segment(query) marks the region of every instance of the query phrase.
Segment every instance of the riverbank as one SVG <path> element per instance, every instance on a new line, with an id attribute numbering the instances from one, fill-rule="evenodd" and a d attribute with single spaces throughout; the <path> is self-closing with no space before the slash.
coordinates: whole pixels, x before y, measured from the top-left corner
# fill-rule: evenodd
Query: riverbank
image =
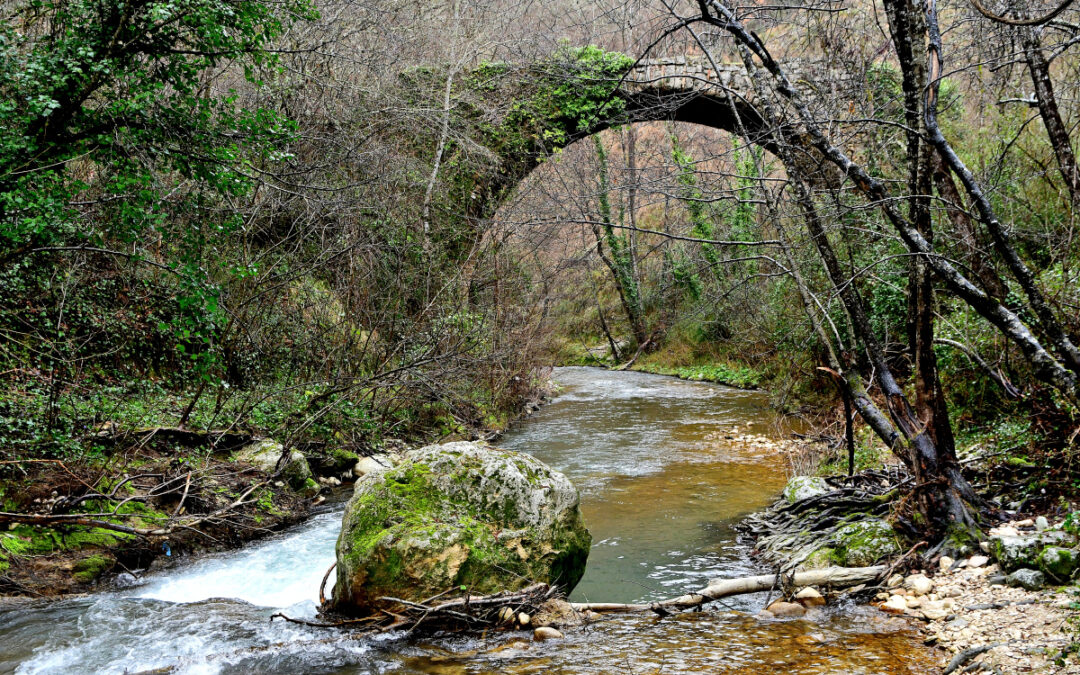
<path id="1" fill-rule="evenodd" d="M 1080 660 L 1077 656 L 1080 623 L 1075 586 L 1030 589 L 1009 585 L 998 564 L 988 562 L 986 556 L 974 556 L 947 564 L 929 578 L 916 569 L 915 573 L 930 582 L 906 583 L 894 578 L 894 587 L 881 593 L 881 606 L 892 605 L 889 611 L 918 619 L 927 644 L 939 652 L 943 670 L 951 667 L 953 672 L 989 672 L 1001 675 L 1018 675 L 1022 673 L 1080 673 Z"/>
<path id="2" fill-rule="evenodd" d="M 295 524 L 317 511 L 324 493 L 349 478 L 359 457 L 352 452 L 285 452 L 281 444 L 245 434 L 159 428 L 124 432 L 111 430 L 99 438 L 109 449 L 99 456 L 78 461 L 12 462 L 3 486 L 4 508 L 0 516 L 0 594 L 12 596 L 53 597 L 107 587 L 120 574 L 137 575 L 198 555 L 232 549 Z"/>
<path id="3" fill-rule="evenodd" d="M 766 510 L 744 518 L 740 528 L 754 541 L 756 555 L 762 562 L 784 574 L 834 565 L 853 567 L 877 563 L 890 565 L 891 572 L 876 583 L 853 589 L 851 598 L 879 609 L 882 613 L 907 617 L 938 656 L 943 671 L 1011 673 L 1080 673 L 1080 591 L 1074 583 L 1080 567 L 1077 537 L 1067 519 L 1055 522 L 1050 514 L 1010 521 L 989 529 L 981 550 L 956 559 L 934 552 L 920 556 L 926 544 L 905 538 L 896 528 L 896 510 L 903 493 L 896 488 L 899 476 L 865 471 L 852 477 L 797 476 L 789 480 L 781 498 Z"/>
<path id="4" fill-rule="evenodd" d="M 0 484 L 0 598 L 55 597 L 109 588 L 120 575 L 139 575 L 199 556 L 231 550 L 283 530 L 319 513 L 327 492 L 361 475 L 372 454 L 399 454 L 410 444 L 392 437 L 371 442 L 364 454 L 320 443 L 283 454 L 283 445 L 248 432 L 210 431 L 169 427 L 123 429 L 113 423 L 102 426 L 83 444 L 99 448 L 68 460 L 3 461 L 6 476 Z M 491 440 L 539 410 L 553 392 L 549 381 L 542 380 L 517 410 L 506 413 L 503 424 L 477 427 L 463 432 L 465 437 Z"/>

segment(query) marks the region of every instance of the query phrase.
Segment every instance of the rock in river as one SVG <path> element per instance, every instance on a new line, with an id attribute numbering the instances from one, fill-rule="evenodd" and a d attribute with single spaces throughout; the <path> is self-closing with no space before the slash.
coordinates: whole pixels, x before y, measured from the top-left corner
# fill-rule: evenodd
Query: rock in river
<path id="1" fill-rule="evenodd" d="M 407 452 L 400 463 L 388 471 L 368 473 L 358 483 L 347 507 L 337 545 L 337 582 L 333 591 L 333 608 L 342 613 L 365 614 L 380 606 L 380 596 L 415 601 L 454 589 L 479 594 L 520 589 L 532 582 L 556 583 L 568 594 L 582 576 L 592 539 L 582 520 L 577 490 L 566 477 L 531 456 L 497 449 L 482 443 L 459 442 L 424 447 Z"/>

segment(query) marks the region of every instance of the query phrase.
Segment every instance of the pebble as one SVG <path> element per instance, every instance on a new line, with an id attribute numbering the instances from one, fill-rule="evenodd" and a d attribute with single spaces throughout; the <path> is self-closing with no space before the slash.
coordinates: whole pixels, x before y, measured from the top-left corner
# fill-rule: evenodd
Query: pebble
<path id="1" fill-rule="evenodd" d="M 1050 525 L 1048 519 L 1044 516 L 1038 516 L 1035 521 L 1035 526 L 1037 531 L 1044 531 L 1048 529 Z"/>
<path id="2" fill-rule="evenodd" d="M 880 607 L 882 610 L 890 613 L 904 613 L 907 609 L 907 602 L 903 596 L 893 595 L 885 602 Z"/>
<path id="3" fill-rule="evenodd" d="M 521 626 L 527 626 L 531 623 L 531 618 L 529 614 L 523 612 L 518 614 L 517 618 L 518 622 Z"/>
<path id="4" fill-rule="evenodd" d="M 800 617 L 806 615 L 806 608 L 802 604 L 786 602 L 778 599 L 767 607 L 766 611 L 776 617 Z"/>
<path id="5" fill-rule="evenodd" d="M 822 606 L 826 604 L 825 598 L 815 589 L 811 587 L 806 587 L 799 591 L 795 596 L 796 600 L 805 607 L 811 607 Z"/>
<path id="6" fill-rule="evenodd" d="M 560 639 L 564 637 L 563 633 L 556 629 L 551 627 L 543 626 L 545 627 L 539 627 L 534 630 L 533 634 L 536 641 L 543 641 L 553 639 Z"/>
<path id="7" fill-rule="evenodd" d="M 930 593 L 934 587 L 934 582 L 923 574 L 914 574 L 905 578 L 904 582 L 905 586 L 917 595 L 925 595 Z"/>
<path id="8" fill-rule="evenodd" d="M 948 572 L 951 568 L 955 561 L 954 559 L 948 556 L 943 555 L 939 560 L 939 569 L 943 572 Z"/>
<path id="9" fill-rule="evenodd" d="M 1072 600 L 1064 591 L 1050 589 L 1030 590 L 1005 584 L 1006 578 L 986 555 L 972 555 L 961 565 L 949 566 L 949 571 L 934 576 L 931 591 L 922 593 L 921 574 L 913 574 L 904 579 L 902 586 L 877 595 L 876 606 L 886 612 L 920 619 L 925 643 L 940 650 L 942 668 L 960 652 L 976 647 L 998 643 L 1004 643 L 977 657 L 968 664 L 987 672 L 997 672 L 1003 675 L 1018 675 L 1032 673 L 1060 673 L 1080 675 L 1080 658 L 1076 655 L 1067 656 L 1063 667 L 1052 660 L 1067 650 L 1074 636 L 1063 628 L 1075 613 L 1070 607 Z M 1021 575 L 1034 576 L 1038 571 L 1027 570 Z M 938 560 L 938 569 L 943 569 L 943 562 Z"/>

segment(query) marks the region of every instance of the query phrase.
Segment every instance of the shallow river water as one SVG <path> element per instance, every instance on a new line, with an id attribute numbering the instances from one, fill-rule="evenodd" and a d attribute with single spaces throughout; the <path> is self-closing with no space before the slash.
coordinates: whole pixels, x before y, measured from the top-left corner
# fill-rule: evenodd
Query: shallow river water
<path id="1" fill-rule="evenodd" d="M 127 588 L 45 604 L 0 609 L 0 673 L 384 673 L 448 675 L 514 673 L 678 674 L 682 673 L 932 673 L 934 663 L 907 624 L 862 607 L 831 607 L 812 620 L 761 620 L 752 616 L 766 601 L 763 595 L 738 597 L 705 610 L 666 617 L 625 615 L 567 632 L 566 640 L 531 644 L 526 633 L 500 633 L 471 637 L 349 639 L 338 632 L 269 620 L 279 610 L 296 617 L 315 617 L 319 581 L 332 560 L 341 512 L 317 516 L 293 530 L 245 549 L 146 575 Z M 563 389 L 553 402 L 501 439 L 499 446 L 530 453 L 567 474 L 580 488 L 585 519 L 595 538 L 586 573 L 572 598 L 616 602 L 672 597 L 703 586 L 711 579 L 759 572 L 731 528 L 740 517 L 770 502 L 784 483 L 783 459 L 733 440 L 738 433 L 778 434 L 762 394 L 638 373 L 560 367 L 553 376 Z"/>

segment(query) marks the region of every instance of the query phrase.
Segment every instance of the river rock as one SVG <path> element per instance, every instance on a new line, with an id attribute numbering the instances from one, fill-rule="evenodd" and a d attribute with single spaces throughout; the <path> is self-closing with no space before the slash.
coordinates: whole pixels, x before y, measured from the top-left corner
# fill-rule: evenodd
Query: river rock
<path id="1" fill-rule="evenodd" d="M 533 634 L 536 641 L 542 641 L 554 639 L 560 639 L 564 637 L 562 633 L 556 629 L 548 626 L 541 626 L 534 630 Z"/>
<path id="2" fill-rule="evenodd" d="M 783 496 L 790 504 L 833 491 L 822 477 L 805 476 L 794 476 L 788 482 L 783 491 Z"/>
<path id="3" fill-rule="evenodd" d="M 1038 516 L 1035 520 L 1035 526 L 1037 531 L 1044 531 L 1048 529 L 1050 525 L 1048 519 L 1044 516 Z"/>
<path id="4" fill-rule="evenodd" d="M 914 574 L 905 578 L 904 586 L 917 595 L 927 595 L 934 589 L 934 582 L 923 574 Z"/>
<path id="5" fill-rule="evenodd" d="M 1048 577 L 1060 583 L 1067 581 L 1078 567 L 1078 556 L 1076 551 L 1056 546 L 1048 546 L 1041 551 L 1038 560 L 1038 566 Z"/>
<path id="6" fill-rule="evenodd" d="M 770 604 L 766 609 L 767 612 L 775 617 L 800 617 L 806 615 L 806 609 L 802 604 L 787 602 L 781 600 L 777 600 Z"/>
<path id="7" fill-rule="evenodd" d="M 989 561 L 989 557 L 980 555 L 976 555 L 971 557 L 967 561 L 967 567 L 972 569 L 979 568 L 985 566 Z"/>
<path id="8" fill-rule="evenodd" d="M 1042 572 L 1030 569 L 1019 569 L 1006 576 L 1006 583 L 1010 586 L 1021 588 L 1031 591 L 1040 590 L 1046 583 L 1046 579 Z"/>
<path id="9" fill-rule="evenodd" d="M 1070 535 L 1059 531 L 1047 531 L 1036 534 L 1030 535 L 997 535 L 990 538 L 991 553 L 1005 572 L 1010 572 L 1023 568 L 1037 568 L 1039 556 L 1043 549 L 1048 546 L 1065 544 L 1071 541 Z"/>
<path id="10" fill-rule="evenodd" d="M 361 477 L 373 473 L 380 473 L 393 468 L 394 464 L 389 455 L 379 455 L 360 458 L 353 467 L 352 472 L 354 476 Z"/>
<path id="11" fill-rule="evenodd" d="M 397 467 L 365 475 L 358 483 L 344 514 L 342 530 L 337 543 L 337 579 L 331 603 L 336 610 L 350 614 L 366 614 L 380 607 L 379 597 L 388 596 L 415 601 L 458 588 L 474 594 L 489 594 L 504 590 L 518 590 L 534 582 L 552 583 L 568 594 L 582 577 L 592 539 L 582 520 L 578 492 L 567 478 L 529 455 L 492 448 L 483 443 L 459 442 L 428 446 L 407 452 Z"/>
<path id="12" fill-rule="evenodd" d="M 274 474 L 277 470 L 279 461 L 285 448 L 282 444 L 270 439 L 264 439 L 252 443 L 242 448 L 235 454 L 234 459 L 251 465 L 268 474 Z M 303 454 L 296 450 L 292 450 L 285 461 L 281 475 L 284 480 L 291 488 L 309 496 L 317 493 L 319 489 L 318 485 L 313 479 L 309 465 Z"/>
<path id="13" fill-rule="evenodd" d="M 811 607 L 822 606 L 826 604 L 825 598 L 815 589 L 811 587 L 807 587 L 800 590 L 795 596 L 796 601 L 806 607 Z"/>
<path id="14" fill-rule="evenodd" d="M 900 552 L 895 533 L 890 525 L 879 518 L 867 517 L 865 519 L 843 525 L 836 530 L 834 540 L 836 544 L 833 550 L 832 557 L 836 564 L 849 567 L 871 566 L 880 559 Z"/>
<path id="15" fill-rule="evenodd" d="M 902 614 L 908 609 L 905 597 L 898 595 L 892 595 L 883 603 L 878 607 L 882 610 L 891 613 Z"/>

